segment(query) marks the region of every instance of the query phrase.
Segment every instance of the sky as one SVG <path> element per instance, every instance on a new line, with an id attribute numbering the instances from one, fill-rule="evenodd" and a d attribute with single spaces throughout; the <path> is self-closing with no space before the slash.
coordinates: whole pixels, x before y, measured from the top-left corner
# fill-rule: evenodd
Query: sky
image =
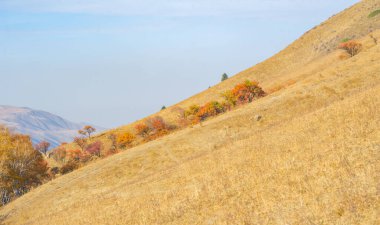
<path id="1" fill-rule="evenodd" d="M 223 72 L 231 76 L 264 60 L 284 48 L 308 30 L 319 24 L 333 15 L 358 2 L 357 0 L 161 0 L 0 0 L 0 105 L 23 106 L 50 112 L 75 122 L 86 122 L 108 128 L 124 125 L 159 111 L 163 105 L 170 106 L 218 83 Z"/>

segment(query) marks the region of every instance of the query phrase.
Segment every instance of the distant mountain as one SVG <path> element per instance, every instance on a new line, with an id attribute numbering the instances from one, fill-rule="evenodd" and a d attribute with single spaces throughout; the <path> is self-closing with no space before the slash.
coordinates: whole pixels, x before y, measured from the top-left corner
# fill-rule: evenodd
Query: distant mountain
<path id="1" fill-rule="evenodd" d="M 55 147 L 59 145 L 63 142 L 71 142 L 74 136 L 78 135 L 77 131 L 87 124 L 83 123 L 74 123 L 70 121 L 64 119 L 58 116 L 44 111 L 36 110 L 24 107 L 4 106 L 0 106 L 0 123 L 20 133 L 30 135 L 34 144 L 44 140 L 51 143 L 51 147 Z M 105 129 L 94 125 L 98 132 Z"/>

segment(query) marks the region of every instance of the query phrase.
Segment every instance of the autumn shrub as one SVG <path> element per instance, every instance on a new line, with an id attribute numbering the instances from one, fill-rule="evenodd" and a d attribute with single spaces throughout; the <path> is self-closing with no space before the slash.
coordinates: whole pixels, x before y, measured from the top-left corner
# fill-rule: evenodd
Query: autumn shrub
<path id="1" fill-rule="evenodd" d="M 83 137 L 75 137 L 74 139 L 74 143 L 78 145 L 82 150 L 83 151 L 84 151 L 87 145 L 87 139 Z"/>
<path id="2" fill-rule="evenodd" d="M 120 134 L 118 135 L 116 139 L 117 143 L 117 144 L 120 148 L 124 148 L 131 145 L 135 139 L 136 138 L 133 134 L 129 132 L 124 132 L 126 133 Z"/>
<path id="3" fill-rule="evenodd" d="M 43 141 L 39 143 L 35 146 L 35 149 L 44 154 L 45 155 L 47 155 L 48 150 L 50 146 L 50 143 L 45 141 Z"/>
<path id="4" fill-rule="evenodd" d="M 256 98 L 263 97 L 265 96 L 265 93 L 262 89 L 258 84 L 257 82 L 246 80 L 245 82 L 237 85 L 231 90 L 231 94 L 236 98 L 236 103 L 239 104 L 245 104 L 251 102 Z"/>
<path id="5" fill-rule="evenodd" d="M 360 52 L 362 48 L 362 44 L 357 42 L 358 41 L 351 40 L 340 44 L 339 47 L 339 48 L 344 50 L 352 57 L 356 55 Z"/>
<path id="6" fill-rule="evenodd" d="M 216 101 L 212 101 L 212 102 L 207 103 L 199 109 L 198 113 L 196 115 L 199 120 L 202 121 L 209 117 L 215 116 L 219 114 L 224 112 L 225 110 L 221 103 L 220 103 Z"/>
<path id="7" fill-rule="evenodd" d="M 83 152 L 81 150 L 77 149 L 68 149 L 70 150 L 66 150 L 67 155 L 66 156 L 69 162 L 70 161 L 77 161 L 77 162 L 81 160 Z"/>
<path id="8" fill-rule="evenodd" d="M 229 90 L 224 92 L 220 95 L 225 99 L 226 105 L 230 106 L 229 107 L 229 109 L 236 105 L 237 103 L 237 96 L 235 96 L 233 92 L 231 91 L 233 90 Z"/>
<path id="9" fill-rule="evenodd" d="M 66 174 L 75 170 L 79 168 L 79 164 L 78 162 L 73 160 L 69 160 L 68 162 L 63 165 L 60 169 L 60 173 L 62 174 Z"/>
<path id="10" fill-rule="evenodd" d="M 119 153 L 119 150 L 117 149 L 110 148 L 108 149 L 104 152 L 104 156 L 106 157 Z"/>
<path id="11" fill-rule="evenodd" d="M 55 160 L 59 162 L 65 162 L 66 157 L 67 153 L 65 148 L 61 147 L 58 148 L 54 150 L 50 153 L 50 157 L 51 157 Z"/>
<path id="12" fill-rule="evenodd" d="M 195 104 L 193 105 L 191 105 L 184 113 L 185 117 L 188 117 L 193 115 L 194 116 L 198 113 L 201 107 L 199 105 Z"/>
<path id="13" fill-rule="evenodd" d="M 95 142 L 90 144 L 86 147 L 85 152 L 86 152 L 91 155 L 93 156 L 97 156 L 100 157 L 102 148 L 103 148 L 103 145 L 101 141 L 97 141 Z"/>
<path id="14" fill-rule="evenodd" d="M 221 105 L 223 108 L 224 112 L 232 110 L 232 108 L 235 106 L 233 105 L 229 102 L 225 101 L 223 101 L 222 103 L 221 101 Z"/>
<path id="15" fill-rule="evenodd" d="M 59 167 L 58 167 L 53 167 L 49 169 L 49 175 L 54 178 L 58 173 L 59 175 L 60 169 Z"/>
<path id="16" fill-rule="evenodd" d="M 189 121 L 187 119 L 185 115 L 185 110 L 183 108 L 176 106 L 178 107 L 173 107 L 171 111 L 172 113 L 176 115 L 176 119 L 177 121 L 178 127 L 182 127 L 182 128 L 187 126 L 189 125 Z"/>
<path id="17" fill-rule="evenodd" d="M 150 127 L 146 124 L 144 123 L 140 123 L 135 126 L 136 134 L 142 137 L 143 137 L 143 138 L 148 136 L 150 131 L 151 131 Z"/>
<path id="18" fill-rule="evenodd" d="M 158 116 L 151 118 L 147 119 L 146 123 L 150 128 L 153 132 L 158 132 L 169 129 L 167 124 L 163 118 L 159 116 Z"/>
<path id="19" fill-rule="evenodd" d="M 84 164 L 92 160 L 94 156 L 94 155 L 91 154 L 85 151 L 86 152 L 82 152 L 82 155 L 81 153 L 80 158 L 78 163 Z M 98 158 L 101 155 L 97 155 Z"/>
<path id="20" fill-rule="evenodd" d="M 150 129 L 149 137 L 148 135 L 146 138 L 146 140 L 153 140 L 167 134 L 172 130 L 176 129 L 176 126 L 166 123 L 164 119 L 162 117 L 158 116 L 152 118 L 150 118 L 145 121 L 145 123 Z"/>

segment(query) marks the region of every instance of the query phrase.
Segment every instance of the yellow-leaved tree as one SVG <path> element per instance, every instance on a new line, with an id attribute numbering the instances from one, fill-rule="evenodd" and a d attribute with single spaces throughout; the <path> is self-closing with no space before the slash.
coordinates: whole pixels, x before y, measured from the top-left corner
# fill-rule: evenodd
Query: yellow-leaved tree
<path id="1" fill-rule="evenodd" d="M 27 192 L 33 187 L 40 184 L 48 177 L 47 172 L 48 168 L 47 163 L 41 153 L 34 149 L 29 136 L 11 133 L 7 128 L 0 126 L 0 205 L 4 205 L 13 199 L 18 197 Z"/>

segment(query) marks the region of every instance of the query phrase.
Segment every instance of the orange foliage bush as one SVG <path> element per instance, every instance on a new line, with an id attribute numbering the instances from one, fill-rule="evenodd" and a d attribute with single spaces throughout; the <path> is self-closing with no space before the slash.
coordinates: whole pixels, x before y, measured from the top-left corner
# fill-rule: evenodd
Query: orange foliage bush
<path id="1" fill-rule="evenodd" d="M 135 140 L 135 136 L 131 133 L 127 132 L 122 134 L 121 134 L 117 136 L 117 143 L 119 147 L 124 148 L 127 146 L 128 146 Z"/>
<path id="2" fill-rule="evenodd" d="M 75 161 L 76 162 L 81 163 L 85 163 L 91 160 L 93 155 L 90 152 L 86 151 L 82 151 L 78 149 L 68 149 L 70 150 L 66 150 L 66 155 L 65 162 Z M 96 155 L 95 153 L 94 155 Z M 97 156 L 99 156 L 98 154 Z"/>
<path id="3" fill-rule="evenodd" d="M 140 123 L 142 124 L 137 124 L 135 127 L 135 128 L 137 135 L 142 136 L 140 137 L 144 137 L 148 136 L 148 135 L 151 130 L 149 126 L 144 123 Z"/>
<path id="4" fill-rule="evenodd" d="M 158 116 L 152 118 L 150 118 L 145 121 L 145 123 L 149 128 L 150 129 L 149 134 L 150 135 L 146 136 L 146 140 L 152 140 L 165 135 L 169 133 L 169 131 L 174 129 L 177 127 L 170 125 L 168 125 L 162 117 Z"/>
<path id="5" fill-rule="evenodd" d="M 82 151 L 78 149 L 69 149 L 71 150 L 66 150 L 67 156 L 68 159 L 72 161 L 74 160 L 75 161 L 80 161 L 80 160 L 82 157 Z"/>
<path id="6" fill-rule="evenodd" d="M 259 87 L 257 82 L 253 82 L 248 80 L 244 82 L 244 83 L 236 85 L 232 90 L 231 92 L 233 96 L 235 96 L 237 104 L 243 104 L 251 102 L 256 98 L 263 97 L 265 96 L 265 92 L 263 91 L 261 87 Z"/>
<path id="7" fill-rule="evenodd" d="M 339 48 L 344 50 L 352 57 L 356 55 L 360 52 L 362 48 L 362 44 L 352 40 L 351 41 L 347 41 L 340 44 L 339 47 Z"/>
<path id="8" fill-rule="evenodd" d="M 196 115 L 200 121 L 204 120 L 209 117 L 218 115 L 219 114 L 224 112 L 225 110 L 221 103 L 220 103 L 216 101 L 212 101 L 212 102 L 207 103 L 199 109 L 198 113 Z"/>

